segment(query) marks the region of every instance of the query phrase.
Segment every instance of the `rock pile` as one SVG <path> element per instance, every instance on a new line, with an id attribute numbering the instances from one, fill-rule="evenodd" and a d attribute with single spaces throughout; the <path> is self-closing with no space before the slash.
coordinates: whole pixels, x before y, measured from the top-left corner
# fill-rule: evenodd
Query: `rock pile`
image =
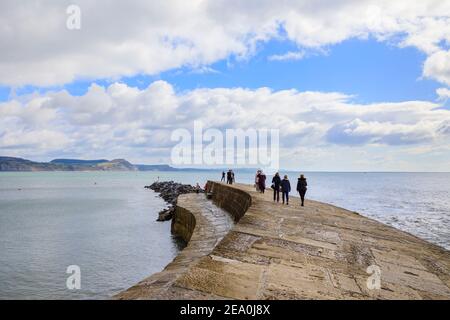
<path id="1" fill-rule="evenodd" d="M 166 221 L 172 219 L 175 210 L 177 199 L 179 195 L 189 193 L 193 193 L 197 191 L 195 187 L 190 185 L 177 183 L 173 181 L 164 181 L 160 182 L 155 182 L 149 186 L 144 187 L 159 193 L 159 196 L 165 200 L 169 205 L 169 207 L 159 212 L 159 216 L 157 221 Z M 199 192 L 204 192 L 203 190 L 199 190 Z"/>

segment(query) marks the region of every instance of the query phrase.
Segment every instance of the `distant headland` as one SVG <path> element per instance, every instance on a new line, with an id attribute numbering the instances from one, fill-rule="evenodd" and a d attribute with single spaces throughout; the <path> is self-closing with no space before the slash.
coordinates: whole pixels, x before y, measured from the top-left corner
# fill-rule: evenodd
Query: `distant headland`
<path id="1" fill-rule="evenodd" d="M 22 158 L 5 156 L 0 156 L 0 172 L 27 172 L 50 171 L 189 171 L 211 171 L 215 172 L 229 170 L 226 168 L 215 168 L 205 167 L 181 168 L 173 167 L 167 164 L 133 164 L 124 159 L 116 159 L 112 160 L 102 159 L 92 160 L 70 159 L 55 159 L 48 162 L 38 162 Z M 257 168 L 238 168 L 238 172 L 255 172 Z"/>
<path id="2" fill-rule="evenodd" d="M 105 160 L 107 159 L 91 160 L 67 159 L 55 159 L 49 162 L 37 162 L 21 158 L 11 157 L 0 157 L 0 171 L 17 172 L 50 171 L 167 171 L 188 170 L 190 169 L 183 169 L 175 168 L 165 164 L 157 165 L 148 165 L 132 164 L 124 159 Z"/>

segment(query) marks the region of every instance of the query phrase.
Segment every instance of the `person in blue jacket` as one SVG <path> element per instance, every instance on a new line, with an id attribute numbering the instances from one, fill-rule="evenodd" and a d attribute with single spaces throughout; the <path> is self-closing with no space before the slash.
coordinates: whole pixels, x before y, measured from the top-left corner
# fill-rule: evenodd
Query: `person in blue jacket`
<path id="1" fill-rule="evenodd" d="M 287 206 L 289 203 L 289 192 L 291 191 L 291 187 L 290 182 L 287 175 L 285 175 L 283 180 L 282 180 L 280 184 L 282 193 L 282 201 L 284 205 L 285 201 Z"/>

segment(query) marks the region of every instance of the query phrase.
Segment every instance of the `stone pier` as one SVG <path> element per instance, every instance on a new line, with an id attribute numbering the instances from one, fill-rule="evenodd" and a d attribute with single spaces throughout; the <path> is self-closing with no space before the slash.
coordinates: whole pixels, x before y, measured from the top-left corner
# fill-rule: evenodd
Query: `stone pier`
<path id="1" fill-rule="evenodd" d="M 307 201 L 305 207 L 301 207 L 298 198 L 292 197 L 289 206 L 273 202 L 271 190 L 264 194 L 257 193 L 251 186 L 238 184 L 231 186 L 215 182 L 207 182 L 213 198 L 209 201 L 204 195 L 190 194 L 179 196 L 177 209 L 171 228 L 189 242 L 186 248 L 161 272 L 153 275 L 115 297 L 119 299 L 450 299 L 450 252 L 409 234 L 347 210 L 315 201 Z M 381 272 L 379 289 L 375 279 L 377 270 Z"/>

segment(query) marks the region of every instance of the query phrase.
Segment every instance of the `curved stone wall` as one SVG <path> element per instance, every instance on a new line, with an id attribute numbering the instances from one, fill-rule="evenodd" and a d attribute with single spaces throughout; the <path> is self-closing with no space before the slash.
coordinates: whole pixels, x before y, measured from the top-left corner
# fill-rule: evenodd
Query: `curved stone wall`
<path id="1" fill-rule="evenodd" d="M 227 211 L 233 218 L 235 222 L 238 222 L 244 215 L 251 205 L 251 196 L 246 192 L 229 185 L 225 185 L 212 181 L 208 181 L 207 184 L 206 191 L 212 199 L 215 205 Z M 196 220 L 195 215 L 185 207 L 183 203 L 181 203 L 176 208 L 174 216 L 172 220 L 171 231 L 175 235 L 179 236 L 187 243 L 189 242 L 194 232 L 196 225 Z"/>
<path id="2" fill-rule="evenodd" d="M 174 260 L 165 267 L 163 271 L 152 275 L 125 291 L 120 293 L 113 298 L 118 299 L 157 299 L 174 298 L 183 299 L 188 298 L 185 294 L 185 290 L 181 288 L 174 288 L 174 284 L 179 277 L 187 272 L 191 266 L 198 262 L 199 259 L 211 253 L 214 248 L 228 233 L 234 224 L 233 222 L 234 218 L 224 210 L 218 207 L 205 197 L 205 194 L 191 194 L 183 194 L 178 197 L 176 210 L 172 222 L 171 228 L 173 233 L 181 237 L 188 245 L 182 250 L 181 250 Z M 199 293 L 188 292 L 190 298 L 207 298 L 212 296 Z M 236 209 L 236 214 L 240 215 Z"/>
<path id="3" fill-rule="evenodd" d="M 176 235 L 179 236 L 187 243 L 189 242 L 195 229 L 196 224 L 196 220 L 194 215 L 192 212 L 181 206 L 177 206 L 172 221 L 171 228 L 171 232 Z"/>
<path id="4" fill-rule="evenodd" d="M 236 223 L 244 216 L 253 201 L 250 194 L 232 185 L 226 185 L 208 180 L 207 185 L 207 192 L 212 194 L 212 198 L 215 204 L 219 207 L 224 209 L 233 216 Z"/>

